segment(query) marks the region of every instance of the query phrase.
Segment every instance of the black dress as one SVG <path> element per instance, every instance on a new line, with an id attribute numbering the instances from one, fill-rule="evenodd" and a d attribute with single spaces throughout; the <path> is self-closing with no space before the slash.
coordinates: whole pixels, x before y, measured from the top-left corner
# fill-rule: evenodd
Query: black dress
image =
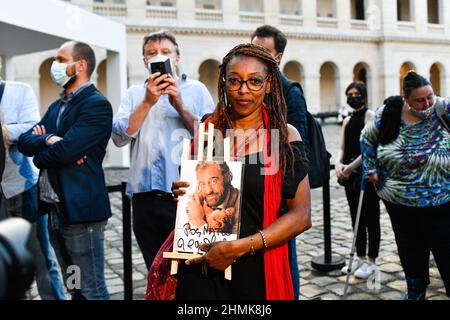
<path id="1" fill-rule="evenodd" d="M 344 144 L 343 164 L 349 164 L 361 155 L 360 142 L 360 135 L 365 125 L 365 120 L 367 108 L 359 111 L 354 111 L 345 129 Z"/>
<path id="2" fill-rule="evenodd" d="M 241 257 L 232 265 L 232 282 L 224 279 L 224 272 L 208 268 L 207 275 L 202 274 L 200 265 L 187 266 L 183 264 L 179 265 L 177 290 L 176 295 L 176 300 L 205 300 L 209 299 L 216 300 L 232 299 L 241 300 L 265 300 L 265 289 L 264 260 L 262 251 L 258 251 L 253 255 L 248 254 Z M 259 153 L 257 157 L 255 155 L 246 156 L 244 161 L 244 178 L 242 192 L 241 223 L 239 233 L 239 238 L 247 237 L 262 229 L 263 223 L 264 175 L 259 174 L 264 165 L 259 160 L 263 153 Z M 304 156 L 303 142 L 292 142 L 294 153 L 294 166 L 288 164 L 282 187 L 282 201 L 280 209 L 280 214 L 287 212 L 287 205 L 286 200 L 294 197 L 299 184 L 307 174 L 308 166 Z"/>
<path id="3" fill-rule="evenodd" d="M 379 251 L 381 230 L 380 229 L 380 210 L 379 199 L 374 188 L 372 183 L 366 183 L 364 197 L 356 241 L 356 247 L 357 255 L 361 257 L 368 255 L 370 257 L 377 258 Z M 360 134 L 364 127 L 367 108 L 353 113 L 345 129 L 343 163 L 347 165 L 354 161 L 357 157 L 361 155 L 360 142 Z M 362 168 L 361 166 L 352 173 L 345 188 L 346 197 L 349 205 L 353 229 L 355 226 L 360 193 L 362 173 Z M 369 248 L 367 252 L 367 237 L 369 240 Z"/>

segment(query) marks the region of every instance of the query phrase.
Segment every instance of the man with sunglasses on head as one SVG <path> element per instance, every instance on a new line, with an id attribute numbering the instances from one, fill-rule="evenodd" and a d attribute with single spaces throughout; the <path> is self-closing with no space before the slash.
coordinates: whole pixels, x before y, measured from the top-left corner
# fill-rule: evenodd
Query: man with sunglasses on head
<path id="1" fill-rule="evenodd" d="M 70 41 L 62 45 L 58 50 L 51 68 L 51 75 L 54 82 L 63 88 L 60 98 L 51 105 L 41 121 L 35 126 L 19 137 L 19 150 L 27 156 L 34 156 L 33 162 L 41 171 L 39 179 L 39 209 L 41 213 L 49 213 L 49 224 L 51 241 L 56 251 L 66 284 L 74 300 L 105 300 L 109 298 L 104 275 L 104 230 L 111 215 L 110 205 L 102 165 L 112 128 L 112 106 L 89 80 L 96 66 L 94 50 L 86 43 Z M 75 279 L 79 281 L 69 281 Z"/>
<path id="2" fill-rule="evenodd" d="M 133 214 L 133 229 L 148 270 L 160 247 L 175 226 L 176 206 L 171 193 L 171 186 L 173 181 L 179 180 L 179 164 L 181 156 L 181 144 L 183 137 L 190 138 L 194 130 L 195 122 L 200 120 L 203 115 L 214 111 L 214 104 L 211 96 L 204 85 L 183 75 L 179 76 L 177 72 L 180 59 L 180 50 L 175 38 L 171 33 L 160 31 L 146 36 L 143 41 L 143 62 L 150 75 L 143 85 L 137 85 L 129 88 L 115 117 L 113 127 L 113 142 L 121 148 L 131 142 L 131 163 L 126 194 L 132 198 Z M 152 72 L 152 63 L 164 61 L 171 66 L 172 73 Z"/>

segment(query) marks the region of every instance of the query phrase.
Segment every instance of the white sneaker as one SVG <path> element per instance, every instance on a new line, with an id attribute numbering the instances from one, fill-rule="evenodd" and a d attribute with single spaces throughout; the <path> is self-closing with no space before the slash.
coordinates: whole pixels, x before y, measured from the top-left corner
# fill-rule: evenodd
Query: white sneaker
<path id="1" fill-rule="evenodd" d="M 367 279 L 377 271 L 378 269 L 377 265 L 375 263 L 368 260 L 365 260 L 362 264 L 354 274 L 354 276 L 358 278 Z"/>
<path id="2" fill-rule="evenodd" d="M 352 262 L 352 266 L 351 269 L 350 274 L 352 274 L 359 269 L 361 265 L 362 265 L 364 261 L 358 257 L 355 257 Z M 348 270 L 348 264 L 341 269 L 342 274 L 347 274 Z"/>

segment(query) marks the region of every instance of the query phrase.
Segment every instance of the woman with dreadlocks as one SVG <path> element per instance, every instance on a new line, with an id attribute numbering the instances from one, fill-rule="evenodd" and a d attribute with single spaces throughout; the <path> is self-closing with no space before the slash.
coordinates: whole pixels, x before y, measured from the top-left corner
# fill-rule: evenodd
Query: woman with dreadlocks
<path id="1" fill-rule="evenodd" d="M 226 136 L 233 136 L 239 130 L 254 130 L 256 137 L 250 137 L 243 144 L 235 146 L 232 151 L 236 157 L 244 162 L 244 178 L 242 191 L 241 223 L 238 240 L 200 245 L 205 252 L 203 256 L 188 260 L 179 268 L 176 299 L 223 299 L 286 300 L 293 299 L 293 291 L 290 273 L 287 241 L 311 227 L 310 214 L 310 193 L 307 175 L 307 163 L 302 156 L 303 145 L 299 134 L 295 128 L 286 124 L 286 106 L 282 94 L 277 64 L 268 50 L 260 46 L 249 44 L 241 44 L 232 49 L 224 58 L 221 67 L 218 87 L 219 95 L 219 102 L 215 111 L 205 122 L 211 123 Z M 183 182 L 174 182 L 173 191 L 175 196 L 182 195 L 187 184 Z M 232 281 L 225 280 L 223 271 L 232 264 Z M 279 142 L 274 146 L 271 140 L 276 140 L 278 132 Z M 280 163 L 273 171 L 274 163 Z M 251 157 L 259 161 L 249 161 Z"/>

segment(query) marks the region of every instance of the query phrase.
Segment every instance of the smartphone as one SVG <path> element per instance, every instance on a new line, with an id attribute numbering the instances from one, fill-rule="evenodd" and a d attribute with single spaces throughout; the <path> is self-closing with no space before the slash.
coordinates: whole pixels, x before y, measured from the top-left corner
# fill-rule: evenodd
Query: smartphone
<path id="1" fill-rule="evenodd" d="M 162 76 L 164 74 L 168 74 L 172 75 L 172 70 L 171 65 L 170 58 L 165 59 L 167 60 L 161 61 L 155 61 L 150 63 L 150 65 L 151 73 L 153 74 L 157 72 L 160 72 Z"/>

